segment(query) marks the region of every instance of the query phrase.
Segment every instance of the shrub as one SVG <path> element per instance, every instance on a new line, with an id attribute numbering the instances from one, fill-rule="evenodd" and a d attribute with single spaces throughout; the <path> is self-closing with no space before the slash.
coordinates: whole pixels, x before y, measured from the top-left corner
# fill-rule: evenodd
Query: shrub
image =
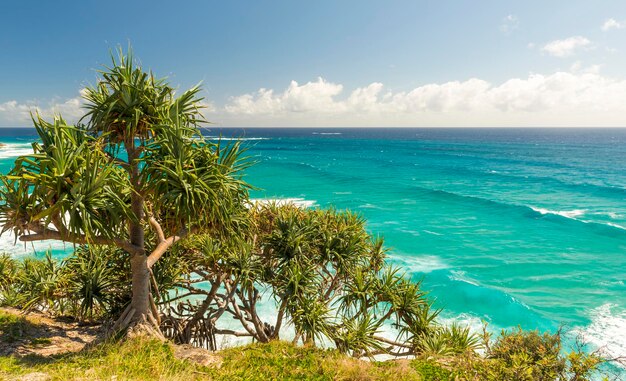
<path id="1" fill-rule="evenodd" d="M 18 274 L 19 263 L 7 253 L 0 253 L 0 306 L 19 306 L 22 300 L 21 294 L 17 290 L 16 285 Z"/>
<path id="2" fill-rule="evenodd" d="M 546 332 L 542 334 L 537 331 L 524 331 L 519 328 L 509 332 L 503 330 L 493 343 L 487 343 L 485 357 L 466 357 L 456 364 L 461 379 L 500 380 L 522 381 L 553 380 L 585 381 L 592 380 L 602 359 L 593 354 L 587 354 L 579 348 L 567 354 L 562 350 L 561 333 L 550 334 Z"/>

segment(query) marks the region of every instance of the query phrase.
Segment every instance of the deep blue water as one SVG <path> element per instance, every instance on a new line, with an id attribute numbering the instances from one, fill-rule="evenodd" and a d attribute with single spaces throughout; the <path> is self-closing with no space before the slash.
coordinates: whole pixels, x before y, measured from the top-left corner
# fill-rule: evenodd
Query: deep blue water
<path id="1" fill-rule="evenodd" d="M 373 233 L 383 235 L 392 249 L 391 260 L 404 268 L 410 277 L 422 280 L 439 307 L 444 307 L 444 318 L 461 318 L 476 326 L 484 319 L 497 329 L 520 325 L 525 328 L 555 329 L 564 323 L 571 332 L 580 332 L 595 345 L 606 345 L 616 353 L 626 354 L 626 129 L 326 129 L 264 129 L 206 129 L 208 136 L 245 139 L 249 156 L 258 163 L 247 171 L 246 180 L 261 189 L 252 193 L 254 198 L 295 198 L 322 207 L 333 206 L 358 211 L 368 219 L 368 227 Z M 9 144 L 0 150 L 0 170 L 7 171 L 16 155 L 28 150 L 27 143 L 34 138 L 34 130 L 0 129 L 0 142 Z"/>

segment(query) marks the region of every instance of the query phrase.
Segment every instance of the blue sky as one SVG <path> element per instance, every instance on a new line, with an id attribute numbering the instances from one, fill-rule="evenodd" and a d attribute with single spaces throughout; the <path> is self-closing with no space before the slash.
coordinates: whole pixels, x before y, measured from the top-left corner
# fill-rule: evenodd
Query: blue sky
<path id="1" fill-rule="evenodd" d="M 456 126 L 626 125 L 626 23 L 626 4 L 622 1 L 357 1 L 106 1 L 16 1 L 3 5 L 0 21 L 0 126 L 27 126 L 27 111 L 38 107 L 44 114 L 63 113 L 71 119 L 80 114 L 79 90 L 97 79 L 94 70 L 107 61 L 109 49 L 131 42 L 141 62 L 182 89 L 203 81 L 207 117 L 222 126 L 347 126 L 351 125 Z"/>

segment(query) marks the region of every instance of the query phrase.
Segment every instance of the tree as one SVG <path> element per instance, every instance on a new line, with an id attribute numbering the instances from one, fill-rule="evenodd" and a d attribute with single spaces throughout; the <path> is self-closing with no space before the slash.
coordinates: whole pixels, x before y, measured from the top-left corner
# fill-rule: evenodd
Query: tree
<path id="1" fill-rule="evenodd" d="M 239 142 L 226 147 L 205 140 L 198 128 L 203 121 L 198 85 L 177 97 L 173 88 L 163 79 L 156 79 L 152 72 L 146 72 L 134 60 L 130 48 L 126 54 L 119 48 L 117 59 L 112 55 L 112 66 L 99 71 L 100 78 L 96 85 L 83 91 L 86 113 L 77 125 L 70 125 L 59 115 L 50 124 L 38 114 L 32 118 L 41 142 L 33 143 L 34 154 L 19 157 L 10 173 L 0 179 L 0 196 L 4 201 L 0 206 L 0 221 L 3 233 L 11 229 L 20 241 L 27 242 L 51 239 L 80 244 L 114 245 L 128 252 L 132 277 L 132 300 L 114 325 L 116 329 L 130 328 L 129 332 L 137 332 L 159 335 L 159 317 L 151 293 L 156 286 L 150 269 L 174 244 L 193 231 L 227 231 L 240 224 L 248 194 L 248 185 L 241 179 L 241 171 L 245 166 Z"/>
<path id="2" fill-rule="evenodd" d="M 467 329 L 440 326 L 435 320 L 439 313 L 420 286 L 420 282 L 411 282 L 400 269 L 388 264 L 383 240 L 368 233 L 365 219 L 348 211 L 300 208 L 292 204 L 253 204 L 249 209 L 249 226 L 226 238 L 216 235 L 196 234 L 174 249 L 185 259 L 186 269 L 176 288 L 180 293 L 170 298 L 164 322 L 164 334 L 176 342 L 216 349 L 217 335 L 249 337 L 258 342 L 267 342 L 293 334 L 294 343 L 301 342 L 311 345 L 333 343 L 338 350 L 356 357 L 370 357 L 380 354 L 403 356 L 434 352 L 429 343 L 437 345 L 437 353 L 458 353 L 475 349 L 478 339 Z M 397 334 L 395 340 L 380 335 L 385 326 L 394 328 Z"/>

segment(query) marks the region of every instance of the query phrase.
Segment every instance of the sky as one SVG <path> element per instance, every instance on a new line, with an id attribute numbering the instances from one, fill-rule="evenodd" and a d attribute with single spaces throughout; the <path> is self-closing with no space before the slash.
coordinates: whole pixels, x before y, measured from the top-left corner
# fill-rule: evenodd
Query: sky
<path id="1" fill-rule="evenodd" d="M 206 118 L 219 127 L 285 126 L 340 127 L 356 126 L 471 127 L 626 126 L 626 1 L 513 1 L 497 0 L 421 1 L 369 0 L 313 1 L 174 1 L 11 1 L 3 0 L 0 15 L 0 127 L 30 127 L 30 111 L 38 110 L 47 118 L 59 113 L 72 122 L 83 114 L 80 91 L 97 82 L 97 70 L 109 62 L 111 49 L 130 44 L 143 66 L 166 78 L 180 91 L 202 82 Z"/>

